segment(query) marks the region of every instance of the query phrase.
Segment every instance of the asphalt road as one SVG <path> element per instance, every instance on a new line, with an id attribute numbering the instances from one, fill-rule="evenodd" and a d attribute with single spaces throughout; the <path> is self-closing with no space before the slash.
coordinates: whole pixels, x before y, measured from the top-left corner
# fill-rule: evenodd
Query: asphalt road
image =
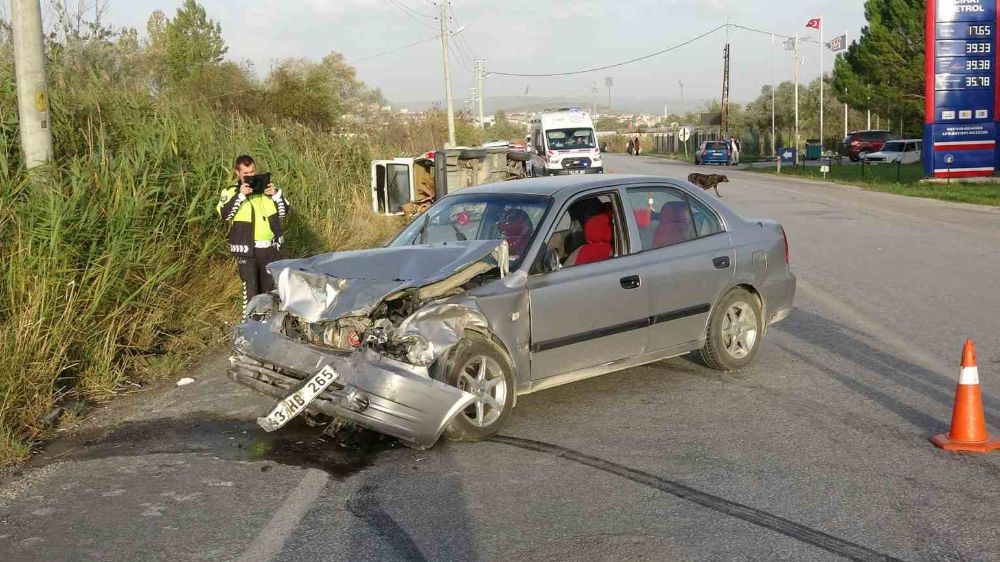
<path id="1" fill-rule="evenodd" d="M 793 268 L 800 281 L 796 311 L 767 334 L 756 363 L 744 372 L 723 376 L 680 358 L 522 397 L 501 439 L 475 444 L 443 443 L 422 452 L 375 441 L 350 450 L 316 440 L 317 431 L 300 425 L 266 436 L 252 421 L 269 404 L 226 381 L 224 356 L 210 356 L 190 372 L 198 381 L 182 388 L 171 384 L 118 401 L 0 485 L 0 560 L 838 560 L 1000 560 L 1000 456 L 943 453 L 926 440 L 948 424 L 962 341 L 971 335 L 977 344 L 986 413 L 992 431 L 1000 434 L 1000 335 L 998 331 L 1000 214 L 995 210 L 865 192 L 849 188 L 726 170 L 731 177 L 721 188 L 723 200 L 744 215 L 779 219 L 788 231 Z M 695 168 L 650 157 L 607 156 L 612 171 L 684 176 Z"/>

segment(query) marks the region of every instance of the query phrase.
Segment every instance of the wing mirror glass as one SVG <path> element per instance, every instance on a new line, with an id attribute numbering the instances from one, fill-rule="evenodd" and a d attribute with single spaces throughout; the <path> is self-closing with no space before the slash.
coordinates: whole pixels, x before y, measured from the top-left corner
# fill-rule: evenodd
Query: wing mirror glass
<path id="1" fill-rule="evenodd" d="M 552 272 L 560 270 L 563 266 L 560 262 L 558 253 L 555 249 L 546 247 L 543 263 L 543 268 L 545 272 Z"/>

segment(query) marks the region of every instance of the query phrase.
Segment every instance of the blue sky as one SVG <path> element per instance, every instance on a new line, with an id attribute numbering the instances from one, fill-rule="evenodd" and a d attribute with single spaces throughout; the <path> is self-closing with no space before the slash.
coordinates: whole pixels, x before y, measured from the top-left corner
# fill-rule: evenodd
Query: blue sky
<path id="1" fill-rule="evenodd" d="M 536 73 L 558 72 L 605 65 L 650 53 L 684 41 L 727 22 L 789 35 L 797 32 L 818 39 L 818 32 L 804 28 L 808 19 L 823 16 L 825 38 L 846 32 L 855 39 L 864 23 L 863 0 L 801 0 L 797 2 L 717 0 L 589 0 L 451 0 L 450 27 L 466 26 L 452 59 L 455 99 L 463 100 L 472 84 L 471 55 L 485 58 L 488 71 Z M 250 60 L 264 74 L 274 60 L 293 57 L 318 59 L 334 50 L 352 61 L 435 36 L 437 22 L 429 16 L 437 12 L 431 0 L 202 0 L 208 14 L 221 23 L 230 58 Z M 688 46 L 635 64 L 597 73 L 555 78 L 522 78 L 491 76 L 487 81 L 487 96 L 521 96 L 528 85 L 532 96 L 560 96 L 577 91 L 576 97 L 588 99 L 595 81 L 606 101 L 605 75 L 614 77 L 613 98 L 659 100 L 674 106 L 679 98 L 678 80 L 683 81 L 686 101 L 717 98 L 721 93 L 723 30 Z M 430 41 L 406 50 L 357 63 L 359 76 L 397 103 L 442 99 L 444 91 L 440 41 Z M 771 78 L 772 58 L 769 36 L 734 29 L 732 33 L 731 94 L 734 101 L 750 101 Z M 181 0 L 110 0 L 106 17 L 107 23 L 145 28 L 146 18 L 157 8 L 171 16 Z M 802 81 L 816 77 L 820 71 L 818 45 L 803 45 Z M 774 76 L 777 81 L 792 79 L 792 59 L 778 44 L 773 51 Z M 826 70 L 832 68 L 832 56 L 827 53 Z"/>

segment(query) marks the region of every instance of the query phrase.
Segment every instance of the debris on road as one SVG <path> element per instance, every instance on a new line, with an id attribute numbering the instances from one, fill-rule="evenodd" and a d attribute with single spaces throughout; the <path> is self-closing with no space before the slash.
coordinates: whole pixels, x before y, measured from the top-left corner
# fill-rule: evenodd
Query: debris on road
<path id="1" fill-rule="evenodd" d="M 184 386 L 192 383 L 195 382 L 195 379 L 188 377 L 184 377 L 177 381 L 176 385 L 179 386 Z"/>

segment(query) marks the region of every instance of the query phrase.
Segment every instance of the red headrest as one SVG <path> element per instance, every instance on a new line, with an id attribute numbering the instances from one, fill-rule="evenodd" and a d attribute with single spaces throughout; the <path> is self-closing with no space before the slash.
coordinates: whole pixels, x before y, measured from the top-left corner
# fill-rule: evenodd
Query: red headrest
<path id="1" fill-rule="evenodd" d="M 498 223 L 499 230 L 508 237 L 529 235 L 532 231 L 533 227 L 529 217 L 524 210 L 516 208 L 512 208 L 506 210 Z"/>
<path id="2" fill-rule="evenodd" d="M 650 225 L 652 218 L 652 213 L 650 209 L 646 208 L 642 208 L 640 209 L 635 209 L 634 212 L 635 217 L 638 228 L 646 228 Z"/>
<path id="3" fill-rule="evenodd" d="M 585 238 L 588 244 L 596 244 L 600 243 L 609 244 L 612 240 L 612 230 L 610 214 L 600 213 L 588 219 L 584 226 L 584 232 Z"/>
<path id="4" fill-rule="evenodd" d="M 687 204 L 682 201 L 672 201 L 664 204 L 661 209 L 660 214 L 660 220 L 661 224 L 667 222 L 680 222 L 685 223 L 689 222 L 689 216 Z"/>

